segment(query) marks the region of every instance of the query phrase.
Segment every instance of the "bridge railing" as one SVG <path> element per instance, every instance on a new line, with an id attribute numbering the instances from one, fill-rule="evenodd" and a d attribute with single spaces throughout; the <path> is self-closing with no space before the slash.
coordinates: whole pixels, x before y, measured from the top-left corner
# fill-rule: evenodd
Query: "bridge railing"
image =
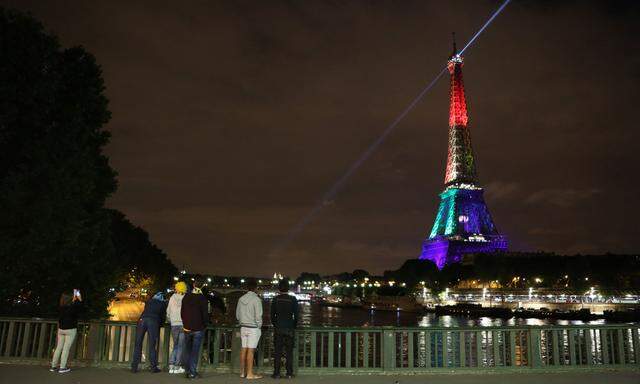
<path id="1" fill-rule="evenodd" d="M 611 367 L 629 366 L 640 367 L 640 340 L 638 324 L 612 325 L 534 326 L 457 328 L 432 327 L 412 327 L 408 328 L 384 327 L 341 328 L 333 327 L 306 327 L 298 329 L 295 336 L 294 363 L 295 369 L 300 372 L 361 371 L 404 371 L 409 372 L 466 369 L 478 370 L 535 368 L 539 369 Z M 91 321 L 79 324 L 78 333 L 70 358 L 82 364 L 95 366 L 116 365 L 129 366 L 133 354 L 136 322 Z M 0 318 L 0 360 L 44 363 L 51 358 L 56 342 L 57 325 L 55 320 Z M 203 370 L 212 369 L 238 371 L 240 345 L 239 329 L 235 327 L 216 327 L 207 329 L 203 344 L 200 366 Z M 256 367 L 266 370 L 273 364 L 273 334 L 271 328 L 265 328 L 256 355 Z M 166 366 L 172 345 L 169 326 L 160 330 L 158 348 L 160 365 Z M 143 361 L 147 350 L 145 337 Z"/>

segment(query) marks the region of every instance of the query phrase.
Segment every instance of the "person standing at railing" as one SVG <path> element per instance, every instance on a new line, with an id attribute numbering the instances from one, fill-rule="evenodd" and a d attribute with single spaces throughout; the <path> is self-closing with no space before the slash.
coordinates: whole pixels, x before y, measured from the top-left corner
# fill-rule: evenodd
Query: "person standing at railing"
<path id="1" fill-rule="evenodd" d="M 72 371 L 67 366 L 69 352 L 76 336 L 77 332 L 78 315 L 82 307 L 82 298 L 79 290 L 74 289 L 73 293 L 67 292 L 62 293 L 59 302 L 59 315 L 57 337 L 57 342 L 51 365 L 51 372 L 66 373 Z M 58 363 L 60 364 L 58 369 Z"/>
<path id="2" fill-rule="evenodd" d="M 245 377 L 248 379 L 259 379 L 263 377 L 253 373 L 254 354 L 261 336 L 262 316 L 263 315 L 262 302 L 256 293 L 257 285 L 255 279 L 249 279 L 246 285 L 248 292 L 239 299 L 236 309 L 236 317 L 241 327 L 240 331 L 241 341 L 240 365 L 241 377 Z"/>
<path id="3" fill-rule="evenodd" d="M 202 288 L 202 292 L 208 302 L 208 306 L 210 318 L 210 322 L 213 323 L 215 319 L 215 314 L 217 310 L 221 315 L 226 314 L 227 309 L 225 304 L 223 300 L 217 295 L 213 292 L 205 285 Z"/>
<path id="4" fill-rule="evenodd" d="M 183 325 L 181 314 L 182 301 L 187 291 L 187 286 L 185 282 L 180 281 L 175 284 L 175 293 L 170 297 L 166 314 L 171 326 L 171 334 L 173 342 L 173 348 L 170 355 L 169 362 L 169 373 L 174 374 L 180 374 L 185 372 L 184 368 L 181 366 L 185 335 L 184 336 Z"/>
<path id="5" fill-rule="evenodd" d="M 284 354 L 286 362 L 286 375 L 285 377 L 289 379 L 293 377 L 293 351 L 295 336 L 295 330 L 298 320 L 298 303 L 296 297 L 288 294 L 289 290 L 289 280 L 280 280 L 278 288 L 280 294 L 274 297 L 271 302 L 270 312 L 271 316 L 271 321 L 274 327 L 274 371 L 272 378 L 277 379 L 281 377 L 280 372 L 282 355 Z"/>
<path id="6" fill-rule="evenodd" d="M 139 364 L 141 360 L 143 341 L 146 333 L 148 336 L 148 354 L 149 368 L 152 373 L 157 373 L 161 371 L 158 366 L 157 352 L 160 328 L 163 323 L 166 316 L 167 302 L 162 292 L 157 292 L 152 298 L 145 303 L 144 309 L 136 326 L 136 336 L 134 352 L 131 368 L 132 372 L 137 373 Z"/>
<path id="7" fill-rule="evenodd" d="M 208 309 L 208 303 L 202 292 L 202 288 L 204 284 L 200 281 L 193 282 L 193 290 L 185 295 L 182 301 L 181 314 L 185 339 L 183 358 L 184 365 L 187 370 L 187 378 L 194 379 L 198 377 L 197 369 L 201 348 L 209 318 Z"/>

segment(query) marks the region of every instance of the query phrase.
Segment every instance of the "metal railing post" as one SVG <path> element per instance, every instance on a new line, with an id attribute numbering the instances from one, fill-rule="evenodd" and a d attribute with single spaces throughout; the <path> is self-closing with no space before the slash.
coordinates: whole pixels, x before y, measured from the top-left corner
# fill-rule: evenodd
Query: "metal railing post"
<path id="1" fill-rule="evenodd" d="M 208 343 L 209 347 L 214 349 L 210 352 L 211 359 L 211 363 L 210 363 L 213 368 L 217 368 L 219 365 L 220 355 L 219 357 L 220 351 L 221 330 L 218 328 L 214 328 L 209 332 L 213 333 L 213 342 Z"/>
<path id="2" fill-rule="evenodd" d="M 3 355 L 5 357 L 10 357 L 13 345 L 14 332 L 15 328 L 15 323 L 14 321 L 10 321 L 7 332 L 7 335 L 5 343 L 5 347 Z"/>
<path id="3" fill-rule="evenodd" d="M 626 352 L 624 347 L 623 338 L 623 330 L 621 329 L 617 329 L 616 331 L 617 341 L 617 345 L 618 353 L 616 361 L 617 364 L 622 365 L 626 364 L 626 356 L 625 358 Z"/>
<path id="4" fill-rule="evenodd" d="M 494 330 L 492 331 L 492 335 L 493 355 L 494 367 L 496 367 L 500 366 L 500 362 L 499 343 L 499 334 L 502 332 L 499 330 Z"/>
<path id="5" fill-rule="evenodd" d="M 577 361 L 576 346 L 575 342 L 576 334 L 577 334 L 575 330 L 571 329 L 569 329 L 567 333 L 568 335 L 569 352 L 570 358 L 570 365 L 573 366 L 577 365 Z"/>
<path id="6" fill-rule="evenodd" d="M 37 357 L 40 358 L 48 358 L 48 352 L 45 356 L 45 341 L 46 331 L 48 324 L 43 322 L 43 323 L 38 324 L 39 326 L 39 337 L 37 349 Z"/>
<path id="7" fill-rule="evenodd" d="M 635 356 L 634 360 L 635 364 L 640 365 L 640 341 L 639 328 L 635 327 L 633 328 L 632 329 L 632 334 L 633 348 Z"/>
<path id="8" fill-rule="evenodd" d="M 610 360 L 609 349 L 609 332 L 605 329 L 599 329 L 595 330 L 596 338 L 599 333 L 600 339 L 600 343 L 602 354 L 602 363 L 605 365 L 609 365 L 613 362 Z"/>
<path id="9" fill-rule="evenodd" d="M 395 350 L 396 346 L 395 339 L 395 332 L 390 329 L 386 329 L 383 331 L 382 362 L 382 367 L 384 371 L 394 370 L 395 366 Z"/>
<path id="10" fill-rule="evenodd" d="M 431 364 L 431 333 L 427 331 L 424 332 L 425 342 L 425 357 L 426 361 L 425 362 L 425 367 L 429 369 L 432 365 Z"/>
<path id="11" fill-rule="evenodd" d="M 559 349 L 558 330 L 551 330 L 552 342 L 552 352 L 553 354 L 552 359 L 554 367 L 559 365 Z"/>
<path id="12" fill-rule="evenodd" d="M 515 340 L 516 332 L 515 330 L 511 330 L 507 333 L 509 333 L 509 338 L 510 360 L 510 366 L 514 367 L 518 366 L 516 358 L 516 344 Z"/>
<path id="13" fill-rule="evenodd" d="M 463 329 L 458 332 L 459 336 L 459 357 L 460 363 L 459 365 L 461 368 L 466 366 L 466 333 Z"/>
<path id="14" fill-rule="evenodd" d="M 240 328 L 235 327 L 237 328 L 233 328 L 232 334 L 231 347 L 231 360 L 230 364 L 232 369 L 232 372 L 236 373 L 240 373 L 240 353 L 241 347 Z"/>
<path id="15" fill-rule="evenodd" d="M 87 359 L 93 362 L 94 366 L 98 364 L 100 359 L 99 358 L 101 348 L 99 340 L 100 338 L 99 336 L 100 332 L 99 327 L 100 329 L 101 325 L 97 323 L 93 322 L 88 324 L 89 330 L 88 332 Z"/>
<path id="16" fill-rule="evenodd" d="M 333 368 L 334 366 L 334 331 L 330 330 L 329 330 L 328 334 L 327 351 L 327 367 L 329 368 Z"/>
<path id="17" fill-rule="evenodd" d="M 351 368 L 352 355 L 352 342 L 351 344 L 352 333 L 350 332 L 346 332 L 345 339 L 345 368 Z M 356 354 L 356 358 L 357 360 L 357 356 Z M 357 361 L 356 364 L 357 366 Z"/>
<path id="18" fill-rule="evenodd" d="M 28 349 L 31 332 L 31 328 L 32 323 L 30 322 L 25 322 L 24 324 L 22 336 L 22 342 L 20 350 L 20 357 L 25 358 L 29 357 L 28 354 Z"/>
<path id="19" fill-rule="evenodd" d="M 541 340 L 541 330 L 532 328 L 529 331 L 529 335 L 528 339 L 530 355 L 529 358 L 530 367 L 536 368 L 541 366 L 541 350 L 540 346 Z"/>
<path id="20" fill-rule="evenodd" d="M 407 331 L 407 339 L 408 343 L 407 354 L 408 352 L 407 361 L 408 367 L 409 369 L 413 369 L 415 364 L 414 363 L 414 340 L 415 332 L 411 331 Z"/>

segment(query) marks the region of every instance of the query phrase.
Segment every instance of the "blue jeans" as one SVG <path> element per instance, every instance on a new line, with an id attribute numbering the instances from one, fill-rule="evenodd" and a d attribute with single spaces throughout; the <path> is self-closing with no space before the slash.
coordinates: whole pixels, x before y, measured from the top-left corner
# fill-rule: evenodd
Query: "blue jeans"
<path id="1" fill-rule="evenodd" d="M 171 326 L 171 334 L 173 342 L 173 348 L 169 360 L 169 364 L 174 366 L 181 365 L 182 361 L 182 352 L 184 345 L 185 337 L 183 328 L 180 324 L 179 326 Z"/>
<path id="2" fill-rule="evenodd" d="M 184 359 L 185 364 L 184 365 L 188 373 L 193 375 L 197 374 L 197 368 L 199 360 L 200 354 L 200 349 L 203 341 L 205 330 L 197 331 L 189 331 L 185 330 L 184 332 L 185 344 L 184 353 L 185 361 Z"/>
<path id="3" fill-rule="evenodd" d="M 159 337 L 159 323 L 158 319 L 145 317 L 140 319 L 137 323 L 134 353 L 131 366 L 133 370 L 137 370 L 141 359 L 143 340 L 146 332 L 148 335 L 148 355 L 149 369 L 157 368 L 158 364 L 157 357 L 157 345 Z"/>

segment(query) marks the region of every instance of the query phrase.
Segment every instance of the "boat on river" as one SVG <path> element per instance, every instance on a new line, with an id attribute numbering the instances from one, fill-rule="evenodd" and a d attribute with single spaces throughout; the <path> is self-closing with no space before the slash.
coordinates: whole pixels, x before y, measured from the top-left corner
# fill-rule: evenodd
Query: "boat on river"
<path id="1" fill-rule="evenodd" d="M 410 296 L 371 296 L 362 301 L 362 307 L 368 310 L 381 311 L 410 312 L 419 313 L 424 312 L 423 306 L 416 302 L 414 298 Z"/>
<path id="2" fill-rule="evenodd" d="M 354 297 L 335 295 L 327 295 L 318 303 L 322 306 L 328 307 L 349 308 L 362 308 L 362 303 L 359 297 Z"/>
<path id="3" fill-rule="evenodd" d="M 591 313 L 589 309 L 572 310 L 564 311 L 556 309 L 552 310 L 543 307 L 539 309 L 532 309 L 518 308 L 513 313 L 515 317 L 520 318 L 556 319 L 567 320 L 572 320 L 591 321 L 602 317 L 602 316 Z"/>
<path id="4" fill-rule="evenodd" d="M 437 305 L 435 308 L 436 315 L 452 315 L 456 316 L 479 317 L 511 318 L 513 315 L 512 309 L 501 307 L 484 307 L 479 304 L 459 303 L 454 305 Z"/>
<path id="5" fill-rule="evenodd" d="M 605 310 L 603 314 L 603 318 L 608 321 L 617 322 L 640 322 L 640 308 L 636 308 L 623 311 L 617 311 Z"/>

